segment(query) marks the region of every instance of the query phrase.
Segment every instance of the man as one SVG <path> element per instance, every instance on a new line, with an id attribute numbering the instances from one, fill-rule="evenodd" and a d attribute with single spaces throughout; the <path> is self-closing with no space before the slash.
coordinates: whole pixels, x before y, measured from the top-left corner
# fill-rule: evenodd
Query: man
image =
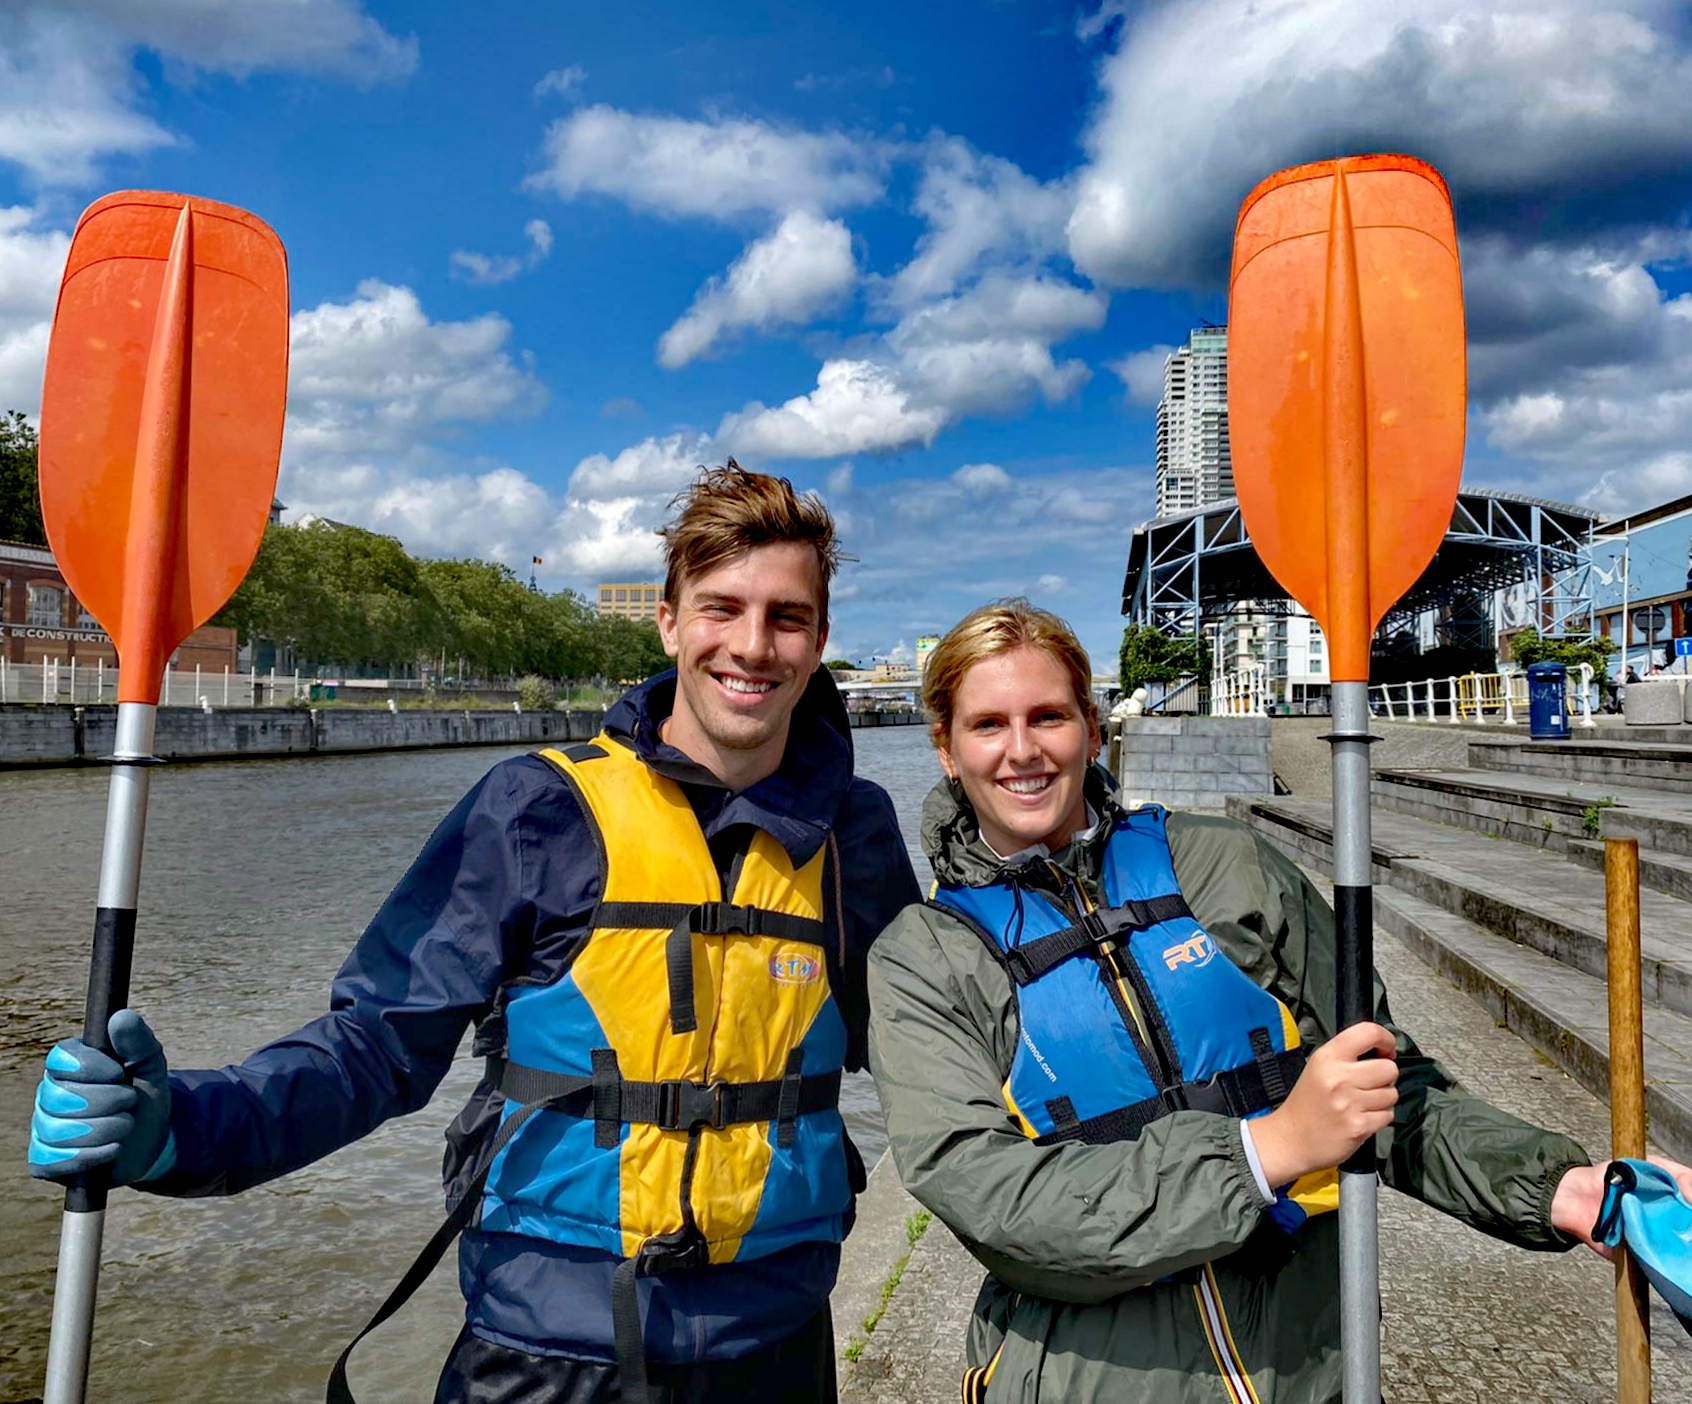
<path id="1" fill-rule="evenodd" d="M 437 1401 L 589 1401 L 645 1398 L 649 1384 L 680 1401 L 834 1399 L 829 1295 L 862 1170 L 836 1111 L 840 1068 L 864 1065 L 866 950 L 875 934 L 919 893 L 885 792 L 852 776 L 848 719 L 822 662 L 829 584 L 838 559 L 832 522 L 820 501 L 730 463 L 696 481 L 664 535 L 667 571 L 659 632 L 676 667 L 619 700 L 597 741 L 497 765 L 446 818 L 363 935 L 334 983 L 331 1013 L 232 1068 L 168 1075 L 156 1039 L 131 1010 L 112 1017 L 113 1060 L 71 1039 L 49 1054 L 31 1131 L 31 1173 L 53 1179 L 111 1163 L 115 1181 L 170 1195 L 231 1194 L 311 1162 L 428 1101 L 472 1020 L 488 1075 L 448 1132 L 447 1205 L 467 1227 L 459 1248 L 468 1319 L 438 1384 Z"/>

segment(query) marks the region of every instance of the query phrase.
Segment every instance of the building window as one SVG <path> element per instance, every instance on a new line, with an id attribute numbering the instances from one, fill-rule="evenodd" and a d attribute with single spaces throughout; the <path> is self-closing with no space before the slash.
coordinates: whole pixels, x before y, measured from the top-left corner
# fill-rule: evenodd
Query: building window
<path id="1" fill-rule="evenodd" d="M 626 602 L 628 597 L 628 591 L 622 587 L 615 590 L 615 600 L 618 602 Z"/>
<path id="2" fill-rule="evenodd" d="M 63 591 L 51 586 L 30 585 L 29 590 L 27 624 L 33 627 L 57 628 L 63 625 Z"/>
<path id="3" fill-rule="evenodd" d="M 78 606 L 78 613 L 77 628 L 89 630 L 98 630 L 100 626 L 96 618 L 79 601 Z"/>
<path id="4" fill-rule="evenodd" d="M 658 598 L 658 591 L 655 586 L 646 588 L 644 597 L 646 601 L 655 604 Z"/>

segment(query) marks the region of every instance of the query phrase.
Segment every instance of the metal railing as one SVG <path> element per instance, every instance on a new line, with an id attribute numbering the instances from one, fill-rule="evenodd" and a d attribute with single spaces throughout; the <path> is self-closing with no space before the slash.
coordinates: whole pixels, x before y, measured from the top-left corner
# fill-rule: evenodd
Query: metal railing
<path id="1" fill-rule="evenodd" d="M 235 707 L 286 705 L 310 695 L 311 679 L 274 671 L 238 673 L 226 668 L 214 671 L 197 666 L 192 669 L 168 667 L 161 682 L 160 706 Z M 13 664 L 0 657 L 0 703 L 81 705 L 116 704 L 119 680 L 118 670 L 99 661 L 90 665 L 52 660 L 39 664 Z"/>
<path id="2" fill-rule="evenodd" d="M 1511 727 L 1524 720 L 1530 708 L 1526 672 L 1511 670 L 1485 674 L 1479 673 L 1399 683 L 1374 684 L 1370 689 L 1371 706 L 1376 715 L 1391 719 L 1443 720 L 1455 725 L 1467 721 L 1483 725 L 1491 721 Z M 1597 726 L 1592 716 L 1593 668 L 1583 663 L 1570 670 L 1566 683 L 1568 707 L 1574 726 L 1585 729 Z"/>
<path id="3" fill-rule="evenodd" d="M 1248 665 L 1236 671 L 1214 674 L 1211 680 L 1209 714 L 1213 716 L 1246 715 L 1267 715 L 1270 699 L 1267 666 L 1261 663 Z"/>

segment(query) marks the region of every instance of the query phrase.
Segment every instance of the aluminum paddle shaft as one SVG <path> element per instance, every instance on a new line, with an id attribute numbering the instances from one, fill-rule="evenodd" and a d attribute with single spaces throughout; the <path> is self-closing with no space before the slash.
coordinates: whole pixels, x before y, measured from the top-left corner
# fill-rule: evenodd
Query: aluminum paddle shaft
<path id="1" fill-rule="evenodd" d="M 111 1054 L 107 1025 L 111 1014 L 128 1003 L 139 880 L 150 782 L 156 707 L 148 703 L 120 703 L 98 890 L 96 921 L 82 1038 L 86 1044 Z M 104 1169 L 77 1177 L 67 1188 L 55 1287 L 44 1404 L 81 1404 L 85 1397 L 110 1173 Z"/>
<path id="2" fill-rule="evenodd" d="M 1337 938 L 1337 1026 L 1342 1028 L 1374 1019 L 1373 984 L 1369 724 L 1367 682 L 1333 684 L 1335 730 L 1330 736 L 1333 776 L 1333 872 Z M 1378 1193 L 1374 1145 L 1372 1137 L 1341 1168 L 1339 1213 L 1344 1404 L 1380 1404 Z"/>

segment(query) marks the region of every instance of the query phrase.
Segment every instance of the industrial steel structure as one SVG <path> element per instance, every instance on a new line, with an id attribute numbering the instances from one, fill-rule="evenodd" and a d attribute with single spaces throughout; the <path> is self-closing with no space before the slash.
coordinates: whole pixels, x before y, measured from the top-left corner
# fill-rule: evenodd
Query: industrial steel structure
<path id="1" fill-rule="evenodd" d="M 1487 628 L 1534 625 L 1546 636 L 1586 635 L 1592 627 L 1591 537 L 1600 515 L 1589 509 L 1516 494 L 1475 489 L 1460 493 L 1449 530 L 1434 560 L 1382 624 L 1385 635 L 1415 630 L 1417 617 L 1432 611 L 1451 619 L 1473 614 L 1478 597 L 1488 597 Z M 1258 612 L 1287 612 L 1294 607 L 1253 549 L 1236 501 L 1230 500 L 1141 524 L 1132 535 L 1121 608 L 1131 623 L 1149 625 L 1173 636 L 1195 636 L 1242 605 Z"/>

